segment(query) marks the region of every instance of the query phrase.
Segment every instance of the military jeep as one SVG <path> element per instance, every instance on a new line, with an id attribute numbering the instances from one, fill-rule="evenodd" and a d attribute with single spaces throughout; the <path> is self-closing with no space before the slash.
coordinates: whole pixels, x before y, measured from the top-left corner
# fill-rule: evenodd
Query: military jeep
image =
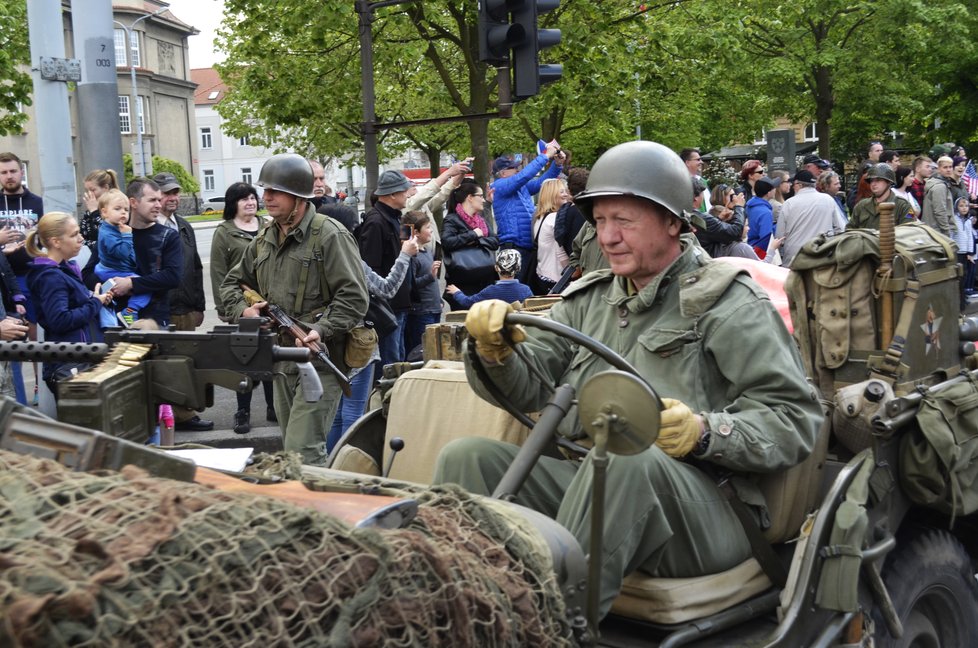
<path id="1" fill-rule="evenodd" d="M 596 632 L 582 636 L 601 645 L 932 646 L 978 646 L 978 589 L 976 573 L 977 439 L 967 435 L 977 424 L 956 425 L 975 417 L 978 398 L 975 346 L 978 320 L 958 313 L 958 269 L 952 243 L 924 225 L 907 225 L 881 233 L 864 230 L 813 240 L 797 258 L 780 299 L 786 301 L 808 374 L 821 393 L 827 418 L 811 457 L 785 473 L 760 478 L 772 519 L 763 535 L 788 575 L 778 586 L 760 554 L 727 572 L 690 579 L 667 579 L 636 573 L 626 578 L 621 595 Z M 453 437 L 476 434 L 524 446 L 494 497 L 510 498 L 541 453 L 575 454 L 572 442 L 553 438 L 556 424 L 574 402 L 585 416 L 638 423 L 610 424 L 601 451 L 635 453 L 654 441 L 655 395 L 627 370 L 627 363 L 604 346 L 536 314 L 516 313 L 507 321 L 565 335 L 604 359 L 612 369 L 570 396 L 557 390 L 550 404 L 535 420 L 511 408 L 508 414 L 476 397 L 469 388 L 458 356 L 467 352 L 460 325 L 445 324 L 428 329 L 442 358 L 411 367 L 389 367 L 381 404 L 353 425 L 332 455 L 330 468 L 428 484 L 439 449 Z M 553 563 L 564 578 L 583 578 L 585 566 L 566 566 L 592 548 L 565 547 Z M 590 604 L 568 595 L 568 614 L 596 621 Z M 588 588 L 584 582 L 564 582 L 562 590 L 576 595 Z M 547 521 L 532 521 L 547 538 Z"/>
<path id="2" fill-rule="evenodd" d="M 311 485 L 297 494 L 274 475 L 221 476 L 170 461 L 129 441 L 2 408 L 0 450 L 46 456 L 76 468 L 119 469 L 130 463 L 172 478 L 197 481 L 218 491 L 124 473 L 130 499 L 161 488 L 157 505 L 138 500 L 144 515 L 164 514 L 160 528 L 132 525 L 149 538 L 133 543 L 134 531 L 116 535 L 111 523 L 91 528 L 74 509 L 65 517 L 50 510 L 95 501 L 89 516 L 112 507 L 95 496 L 123 478 L 98 472 L 71 495 L 46 496 L 44 507 L 25 505 L 26 490 L 0 475 L 3 558 L 0 598 L 21 587 L 0 635 L 14 645 L 93 642 L 303 645 L 408 645 L 801 646 L 978 646 L 978 598 L 972 443 L 958 422 L 976 419 L 975 355 L 978 321 L 958 313 L 957 269 L 952 245 L 922 225 L 816 239 L 806 247 L 785 284 L 791 320 L 810 377 L 821 393 L 827 419 L 812 455 L 794 469 L 761 480 L 773 523 L 763 531 L 768 550 L 726 572 L 681 580 L 631 574 L 609 616 L 597 624 L 594 567 L 572 537 L 550 519 L 507 502 L 541 454 L 633 453 L 655 442 L 657 396 L 609 349 L 538 314 L 511 314 L 511 323 L 548 328 L 601 356 L 611 369 L 578 391 L 558 387 L 550 405 L 535 415 L 500 409 L 473 395 L 457 356 L 468 352 L 461 325 L 440 325 L 427 331 L 435 357 L 421 366 L 390 367 L 379 404 L 348 430 L 326 468 L 303 467 L 280 473 Z M 132 369 L 148 399 L 200 407 L 213 383 L 242 388 L 266 376 L 274 359 L 306 360 L 274 346 L 274 336 L 249 326 L 247 331 L 224 327 L 211 334 L 127 333 L 150 350 Z M 448 440 L 473 433 L 519 443 L 523 450 L 497 491 L 497 501 L 427 487 L 437 452 Z M 78 534 L 53 568 L 25 559 L 39 543 L 39 520 L 53 520 L 48 542 L 60 542 L 68 519 Z M 554 435 L 557 422 L 575 407 L 594 422 L 586 448 Z M 462 525 L 426 508 L 450 495 L 460 509 L 481 511 Z M 40 492 L 64 477 L 44 463 L 28 466 Z M 90 426 L 110 432 L 126 418 L 107 410 L 100 419 L 89 406 Z M 92 563 L 83 587 L 57 580 L 77 563 Z M 219 341 L 228 351 L 205 362 L 198 349 Z M 488 609 L 472 588 L 504 605 L 478 618 L 472 610 Z M 312 532 L 331 549 L 294 547 Z M 475 624 L 480 640 L 451 639 L 453 633 Z M 548 620 L 522 633 L 537 607 Z M 438 634 L 411 619 L 434 619 Z M 109 520 L 137 519 L 132 507 Z M 531 588 L 501 582 L 512 573 Z M 137 581 L 141 589 L 120 591 Z M 88 403 L 110 396 L 99 392 Z"/>

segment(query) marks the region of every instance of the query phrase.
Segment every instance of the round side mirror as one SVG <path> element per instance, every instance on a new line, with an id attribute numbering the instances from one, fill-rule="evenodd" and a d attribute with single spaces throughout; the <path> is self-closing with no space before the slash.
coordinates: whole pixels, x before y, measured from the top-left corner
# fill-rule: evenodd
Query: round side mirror
<path id="1" fill-rule="evenodd" d="M 607 451 L 612 453 L 622 455 L 638 454 L 652 445 L 658 437 L 660 422 L 659 399 L 651 388 L 632 374 L 617 370 L 607 370 L 592 377 L 579 389 L 578 410 L 583 429 L 593 440 L 600 427 L 605 426 L 608 431 Z"/>

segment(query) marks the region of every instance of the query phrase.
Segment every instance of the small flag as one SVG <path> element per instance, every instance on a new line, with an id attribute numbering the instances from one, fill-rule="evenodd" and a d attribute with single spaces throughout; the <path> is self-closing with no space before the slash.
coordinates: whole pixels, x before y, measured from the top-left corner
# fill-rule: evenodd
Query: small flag
<path id="1" fill-rule="evenodd" d="M 966 167 L 963 177 L 966 186 L 969 193 L 973 195 L 978 194 L 978 173 L 975 168 L 973 161 L 969 161 Z"/>

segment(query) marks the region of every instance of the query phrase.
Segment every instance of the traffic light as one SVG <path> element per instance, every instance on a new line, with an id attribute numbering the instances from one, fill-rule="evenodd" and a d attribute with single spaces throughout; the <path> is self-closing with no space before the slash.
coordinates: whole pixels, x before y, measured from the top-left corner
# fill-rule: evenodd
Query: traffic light
<path id="1" fill-rule="evenodd" d="M 513 25 L 523 29 L 524 35 L 520 43 L 513 47 L 512 63 L 513 75 L 513 99 L 518 100 L 525 99 L 538 94 L 542 84 L 558 80 L 562 74 L 562 66 L 558 64 L 539 64 L 539 51 L 559 44 L 561 40 L 561 33 L 559 29 L 537 29 L 538 14 L 555 10 L 560 5 L 560 0 L 521 0 L 511 11 Z"/>
<path id="2" fill-rule="evenodd" d="M 511 12 L 522 5 L 527 0 L 478 0 L 479 61 L 495 64 L 506 64 L 509 60 L 509 50 L 523 42 L 527 36 L 523 25 L 511 23 L 509 17 Z"/>

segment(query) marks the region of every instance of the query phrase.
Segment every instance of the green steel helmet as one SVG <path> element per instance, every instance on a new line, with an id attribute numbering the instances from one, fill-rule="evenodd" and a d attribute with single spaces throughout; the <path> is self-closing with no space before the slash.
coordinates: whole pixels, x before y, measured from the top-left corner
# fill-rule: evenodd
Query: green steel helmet
<path id="1" fill-rule="evenodd" d="M 688 214 L 692 209 L 691 179 L 686 165 L 676 153 L 664 145 L 649 141 L 630 141 L 613 147 L 598 158 L 590 172 L 585 190 L 574 198 L 575 204 L 593 225 L 592 204 L 594 199 L 605 196 L 632 196 L 645 199 L 660 205 L 683 222 L 687 229 L 690 223 Z"/>
<path id="2" fill-rule="evenodd" d="M 291 194 L 300 198 L 308 199 L 314 196 L 313 190 L 314 178 L 312 167 L 304 157 L 293 153 L 275 154 L 265 162 L 261 169 L 258 181 L 259 186 Z"/>
<path id="3" fill-rule="evenodd" d="M 896 185 L 896 180 L 895 173 L 891 166 L 887 163 L 879 163 L 874 165 L 867 173 L 865 177 L 867 182 L 874 179 L 882 179 L 887 181 L 892 185 Z"/>

